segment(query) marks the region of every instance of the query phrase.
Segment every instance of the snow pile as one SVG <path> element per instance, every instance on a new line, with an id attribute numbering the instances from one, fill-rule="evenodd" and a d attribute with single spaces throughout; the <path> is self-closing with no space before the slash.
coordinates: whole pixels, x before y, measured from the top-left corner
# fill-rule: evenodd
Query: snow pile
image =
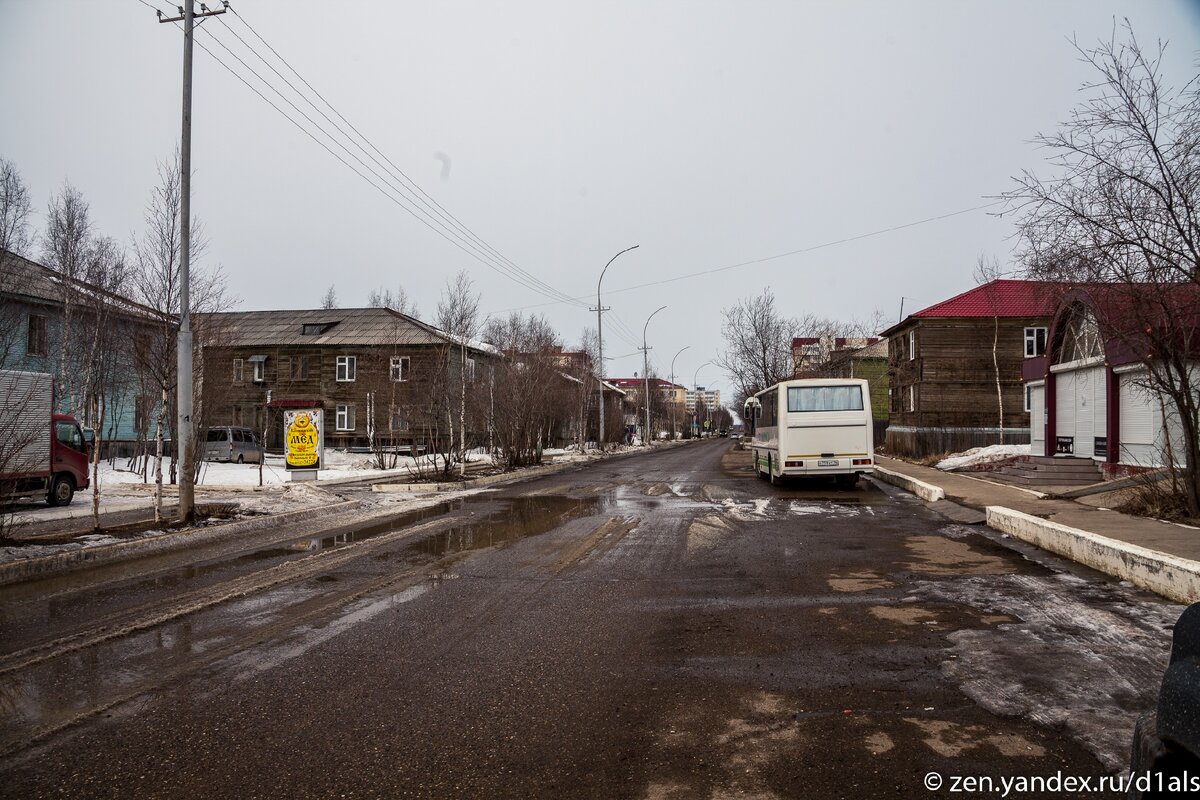
<path id="1" fill-rule="evenodd" d="M 997 445 L 973 448 L 961 453 L 951 455 L 936 464 L 936 468 L 945 471 L 952 471 L 976 465 L 1005 459 L 1017 456 L 1028 456 L 1030 452 L 1030 445 Z"/>

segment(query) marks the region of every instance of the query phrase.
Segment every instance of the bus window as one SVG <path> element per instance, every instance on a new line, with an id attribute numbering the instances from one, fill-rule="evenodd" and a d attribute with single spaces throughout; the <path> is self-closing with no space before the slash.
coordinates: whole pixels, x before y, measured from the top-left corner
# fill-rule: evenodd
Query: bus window
<path id="1" fill-rule="evenodd" d="M 788 386 L 788 412 L 858 411 L 863 411 L 863 400 L 861 388 L 857 386 Z"/>

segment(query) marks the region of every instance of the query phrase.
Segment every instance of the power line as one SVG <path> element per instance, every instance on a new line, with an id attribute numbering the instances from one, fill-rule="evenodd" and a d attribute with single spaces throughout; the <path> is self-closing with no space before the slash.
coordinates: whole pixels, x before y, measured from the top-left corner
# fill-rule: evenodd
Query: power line
<path id="1" fill-rule="evenodd" d="M 557 289 L 516 264 L 479 236 L 427 193 L 342 114 L 309 82 L 235 9 L 231 8 L 235 16 L 271 53 L 364 142 L 394 170 L 392 174 L 421 196 L 417 199 L 440 216 L 521 275 L 541 286 L 566 302 L 579 303 L 576 299 Z M 287 83 L 299 96 L 304 97 L 302 93 L 276 70 L 258 52 L 230 27 L 230 32 Z M 383 169 L 387 169 L 338 126 L 343 135 L 365 153 Z M 332 124 L 337 125 L 305 96 L 306 101 Z"/>
<path id="2" fill-rule="evenodd" d="M 413 209 L 404 203 L 412 201 L 406 198 L 389 194 L 346 161 L 326 147 L 340 161 L 373 185 L 418 221 L 486 266 L 537 293 L 557 301 L 556 295 L 548 293 L 500 264 L 493 263 L 490 256 L 476 245 L 420 209 Z M 392 181 L 378 172 L 351 151 L 336 137 L 332 135 L 235 53 L 211 31 L 206 31 L 209 37 L 219 45 L 260 81 L 305 119 L 331 142 L 356 161 L 365 170 L 370 173 L 394 192 L 400 191 Z M 255 90 L 258 95 L 316 141 L 324 145 L 298 122 L 269 100 L 260 92 Z M 246 85 L 251 86 L 234 69 L 219 59 L 210 49 L 198 45 Z M 430 221 L 441 226 L 442 230 L 434 227 Z M 427 219 L 417 215 L 422 213 Z"/>
<path id="3" fill-rule="evenodd" d="M 484 265 L 524 287 L 557 303 L 570 301 L 578 305 L 586 305 L 551 287 L 547 292 L 534 283 L 535 278 L 527 279 L 500 264 L 492 263 L 489 255 L 471 242 L 439 222 L 451 235 L 434 227 L 405 203 L 412 202 L 409 198 L 392 194 L 399 188 L 392 182 L 367 165 L 334 136 L 330 134 L 244 61 L 213 33 L 205 32 L 261 82 L 307 120 L 335 145 L 339 147 L 388 188 L 382 187 L 333 150 L 302 124 L 272 101 L 215 53 L 200 42 L 194 42 L 215 61 L 299 130 L 388 199 L 441 237 Z M 149 8 L 155 8 L 144 0 L 137 0 Z M 361 149 L 350 137 L 345 136 L 350 142 Z"/>
<path id="4" fill-rule="evenodd" d="M 839 245 L 946 219 L 1003 204 L 1005 200 L 995 201 L 903 224 L 880 229 L 790 251 L 765 257 L 695 272 L 655 281 L 606 291 L 608 295 L 632 291 L 657 286 L 721 272 L 815 251 Z M 551 302 L 507 309 L 493 313 L 505 313 L 558 304 Z"/>

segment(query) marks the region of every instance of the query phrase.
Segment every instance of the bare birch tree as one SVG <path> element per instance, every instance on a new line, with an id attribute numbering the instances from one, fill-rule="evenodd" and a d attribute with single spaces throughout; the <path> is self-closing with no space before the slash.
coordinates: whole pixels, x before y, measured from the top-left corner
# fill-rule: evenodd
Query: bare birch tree
<path id="1" fill-rule="evenodd" d="M 437 325 L 457 342 L 459 354 L 458 385 L 459 393 L 459 445 L 456 453 L 461 462 L 461 475 L 466 475 L 467 384 L 475 378 L 472 373 L 473 362 L 469 362 L 467 356 L 467 346 L 476 334 L 479 326 L 479 294 L 473 291 L 474 284 L 465 270 L 460 270 L 452 280 L 448 280 L 437 306 Z M 451 420 L 450 429 L 453 439 L 453 424 Z"/>
<path id="2" fill-rule="evenodd" d="M 56 382 L 58 399 L 72 415 L 80 416 L 80 407 L 70 346 L 73 336 L 75 301 L 73 283 L 83 278 L 92 241 L 92 228 L 89 206 L 81 193 L 66 182 L 59 193 L 51 198 L 48 208 L 46 229 L 43 238 L 43 256 L 46 264 L 65 279 L 61 283 L 62 318 L 59 333 L 59 353 L 58 376 Z"/>
<path id="3" fill-rule="evenodd" d="M 331 284 L 321 299 L 321 308 L 325 310 L 329 310 L 338 308 L 338 303 L 335 285 Z"/>
<path id="4" fill-rule="evenodd" d="M 997 396 L 999 443 L 1003 445 L 1005 441 L 1005 416 L 1002 385 L 1002 377 L 998 357 L 999 333 L 999 302 L 994 283 L 1002 274 L 998 260 L 994 257 L 990 258 L 982 254 L 978 257 L 974 273 L 974 278 L 977 284 L 984 287 L 984 294 L 993 316 L 993 336 L 992 351 L 993 375 Z"/>
<path id="5" fill-rule="evenodd" d="M 791 338 L 798 327 L 797 321 L 783 315 L 777 310 L 773 293 L 768 287 L 755 297 L 739 301 L 736 305 L 723 311 L 724 320 L 722 330 L 727 348 L 714 359 L 718 365 L 733 377 L 738 397 L 744 398 L 792 376 L 794 367 L 790 347 Z"/>
<path id="6" fill-rule="evenodd" d="M 1016 178 L 1016 187 L 1007 194 L 1010 213 L 1016 213 L 1023 262 L 1032 278 L 1069 283 L 1104 285 L 1108 318 L 1100 320 L 1104 336 L 1119 337 L 1142 353 L 1151 390 L 1168 398 L 1177 410 L 1183 437 L 1185 503 L 1191 515 L 1200 516 L 1200 333 L 1197 313 L 1200 282 L 1200 76 L 1195 75 L 1178 89 L 1167 85 L 1161 65 L 1166 46 L 1160 41 L 1152 51 L 1142 50 L 1127 20 L 1110 38 L 1088 49 L 1075 43 L 1080 59 L 1092 69 L 1094 79 L 1083 87 L 1085 98 L 1055 133 L 1038 135 L 1035 140 L 1051 153 L 1052 177 L 1040 177 L 1028 171 Z"/>
<path id="7" fill-rule="evenodd" d="M 416 318 L 418 314 L 417 306 L 412 300 L 403 286 L 398 286 L 395 291 L 383 287 L 369 292 L 367 306 L 374 308 L 388 308 L 408 316 Z"/>
<path id="8" fill-rule="evenodd" d="M 97 531 L 100 527 L 101 484 L 99 467 L 106 441 L 105 425 L 110 413 L 118 411 L 120 400 L 131 386 L 129 364 L 130 332 L 115 303 L 127 290 L 130 276 L 125 254 L 112 238 L 103 238 L 95 241 L 90 249 L 83 276 L 86 286 L 80 293 L 79 302 L 81 343 L 86 343 L 87 354 L 80 386 L 86 409 L 86 418 L 93 432 L 91 455 L 91 477 L 93 526 Z"/>
<path id="9" fill-rule="evenodd" d="M 0 157 L 0 291 L 13 291 L 17 288 L 17 279 L 14 273 L 14 257 L 26 254 L 32 242 L 30 223 L 32 208 L 29 191 L 13 163 Z M 23 314 L 17 304 L 5 304 L 0 307 L 0 362 L 8 363 L 10 356 L 19 343 L 22 330 Z"/>
<path id="10" fill-rule="evenodd" d="M 153 392 L 156 408 L 154 428 L 155 521 L 161 521 L 162 511 L 164 440 L 170 428 L 168 421 L 173 418 L 174 396 L 176 385 L 176 336 L 180 309 L 182 240 L 180 234 L 181 218 L 180 161 L 178 151 L 172 160 L 158 163 L 159 184 L 154 188 L 144 210 L 144 229 L 134 242 L 136 270 L 131 281 L 140 302 L 159 313 L 149 333 L 136 348 L 136 361 L 144 392 Z M 193 216 L 191 235 L 190 305 L 197 323 L 208 313 L 229 308 L 224 279 L 219 269 L 205 270 L 201 261 L 208 244 L 201 222 Z M 171 484 L 175 482 L 175 456 L 172 452 Z M 198 329 L 195 341 L 199 343 L 209 338 Z M 203 361 L 195 361 L 196 372 L 203 374 Z M 198 421 L 203 417 L 197 412 L 194 416 Z M 197 384 L 197 394 L 203 391 Z"/>

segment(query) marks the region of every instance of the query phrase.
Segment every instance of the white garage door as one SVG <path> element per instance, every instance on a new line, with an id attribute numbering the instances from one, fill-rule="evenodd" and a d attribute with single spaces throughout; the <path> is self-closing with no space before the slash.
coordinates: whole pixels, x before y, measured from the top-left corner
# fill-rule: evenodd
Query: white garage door
<path id="1" fill-rule="evenodd" d="M 1045 386 L 1030 386 L 1031 428 L 1031 454 L 1036 455 L 1042 455 L 1046 452 L 1044 448 L 1045 428 Z"/>
<path id="2" fill-rule="evenodd" d="M 1096 438 L 1106 438 L 1107 406 L 1105 368 L 1101 366 L 1056 374 L 1056 435 L 1060 440 L 1056 445 L 1059 452 L 1067 453 L 1065 438 L 1070 438 L 1070 453 L 1078 457 L 1104 458 L 1104 454 L 1096 455 Z"/>

